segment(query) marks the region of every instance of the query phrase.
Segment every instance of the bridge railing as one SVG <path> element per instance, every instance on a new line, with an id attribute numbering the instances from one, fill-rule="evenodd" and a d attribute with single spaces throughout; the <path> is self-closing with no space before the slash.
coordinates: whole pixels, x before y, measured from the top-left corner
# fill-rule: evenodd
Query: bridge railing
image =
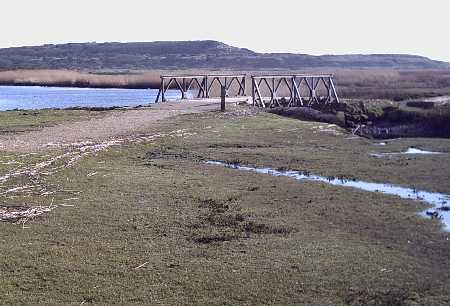
<path id="1" fill-rule="evenodd" d="M 264 108 L 281 106 L 294 107 L 320 105 L 324 105 L 334 103 L 340 103 L 333 80 L 333 74 L 280 74 L 278 75 L 252 75 L 251 78 L 253 105 Z M 188 99 L 188 95 L 193 92 L 196 93 L 195 98 L 203 98 L 220 97 L 221 90 L 223 87 L 228 97 L 232 88 L 237 91 L 236 96 L 245 96 L 246 92 L 246 74 L 237 75 L 229 74 L 206 74 L 202 75 L 162 75 L 160 88 L 155 102 L 167 102 L 166 92 L 170 89 L 178 90 L 181 94 L 181 99 Z"/>
<path id="2" fill-rule="evenodd" d="M 172 89 L 180 91 L 181 95 L 181 99 L 188 99 L 188 93 L 192 91 L 197 92 L 196 98 L 208 98 L 216 96 L 220 98 L 221 88 L 224 87 L 227 95 L 228 96 L 233 85 L 238 88 L 237 96 L 244 96 L 246 91 L 246 75 L 218 74 L 216 75 L 208 74 L 206 75 L 162 75 L 159 91 L 155 103 L 160 101 L 165 102 L 167 101 L 166 94 L 167 90 Z"/>
<path id="3" fill-rule="evenodd" d="M 268 107 L 285 106 L 292 107 L 311 106 L 317 104 L 322 104 L 339 103 L 339 101 L 333 81 L 333 75 L 329 74 L 297 74 L 295 75 L 268 75 L 252 76 L 252 96 L 254 105 L 263 108 Z"/>

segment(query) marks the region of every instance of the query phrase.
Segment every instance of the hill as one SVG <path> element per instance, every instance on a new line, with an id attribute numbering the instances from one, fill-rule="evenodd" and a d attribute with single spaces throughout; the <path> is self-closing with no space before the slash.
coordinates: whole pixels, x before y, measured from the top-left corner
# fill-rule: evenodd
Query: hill
<path id="1" fill-rule="evenodd" d="M 270 69 L 298 69 L 324 67 L 347 68 L 384 68 L 407 69 L 450 69 L 450 64 L 429 59 L 425 57 L 410 55 L 384 54 L 362 55 L 331 55 L 315 56 L 303 54 L 275 53 L 258 53 L 247 49 L 234 47 L 215 41 L 175 41 L 169 42 L 104 43 L 72 43 L 66 44 L 8 48 L 0 49 L 0 70 L 25 69 L 58 69 L 81 70 L 106 70 L 121 69 L 136 70 L 159 69 L 237 69 L 241 70 Z"/>

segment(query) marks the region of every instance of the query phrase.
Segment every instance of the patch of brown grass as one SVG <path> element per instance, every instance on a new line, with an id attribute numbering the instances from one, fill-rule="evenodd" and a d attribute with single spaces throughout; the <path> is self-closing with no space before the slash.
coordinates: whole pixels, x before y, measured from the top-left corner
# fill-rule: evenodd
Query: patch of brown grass
<path id="1" fill-rule="evenodd" d="M 12 71 L 4 71 L 0 72 L 0 85 L 50 86 L 76 87 L 117 88 L 154 88 L 159 86 L 159 72 L 148 72 L 119 74 L 115 73 L 100 73 L 82 72 L 66 70 L 16 70 Z"/>

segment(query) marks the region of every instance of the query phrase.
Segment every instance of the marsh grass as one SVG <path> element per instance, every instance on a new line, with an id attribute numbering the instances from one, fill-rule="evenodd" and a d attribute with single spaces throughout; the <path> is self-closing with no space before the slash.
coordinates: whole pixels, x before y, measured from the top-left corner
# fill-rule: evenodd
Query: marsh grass
<path id="1" fill-rule="evenodd" d="M 162 129 L 186 128 L 197 134 L 184 138 L 165 137 L 151 142 L 117 147 L 87 157 L 72 167 L 50 176 L 38 176 L 35 182 L 52 190 L 68 190 L 51 196 L 56 204 L 67 202 L 75 206 L 58 209 L 22 227 L 0 222 L 0 261 L 2 304 L 58 305 L 65 304 L 136 305 L 149 304 L 172 305 L 365 305 L 408 304 L 442 305 L 448 302 L 450 289 L 448 233 L 443 233 L 438 220 L 425 220 L 415 214 L 425 207 L 421 203 L 383 195 L 311 182 L 304 182 L 206 165 L 192 156 L 275 168 L 304 169 L 326 176 L 341 176 L 415 186 L 432 191 L 450 192 L 448 181 L 448 158 L 440 156 L 405 157 L 400 156 L 387 160 L 373 159 L 367 154 L 375 148 L 367 139 L 346 140 L 347 135 L 338 136 L 317 130 L 322 123 L 300 121 L 263 113 L 249 117 L 230 107 L 226 117 L 219 113 L 182 116 L 161 124 Z M 393 141 L 385 150 L 397 151 L 412 144 L 424 148 L 450 152 L 450 144 L 447 140 L 411 139 Z M 33 197 L 36 204 L 49 203 L 50 197 Z M 31 199 L 17 194 L 16 203 L 27 203 Z M 65 201 L 75 196 L 69 192 L 78 191 L 77 200 Z M 249 146 L 235 146 L 244 142 Z"/>

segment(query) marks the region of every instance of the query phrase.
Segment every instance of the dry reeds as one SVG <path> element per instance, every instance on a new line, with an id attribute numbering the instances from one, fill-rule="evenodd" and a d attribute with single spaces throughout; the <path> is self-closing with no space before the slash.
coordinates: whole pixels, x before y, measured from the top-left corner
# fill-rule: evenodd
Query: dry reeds
<path id="1" fill-rule="evenodd" d="M 66 70 L 16 70 L 12 71 L 0 71 L 0 85 L 29 86 L 50 86 L 73 87 L 106 88 L 132 88 L 137 89 L 154 88 L 158 88 L 160 82 L 159 73 L 153 72 L 147 72 L 128 74 L 118 74 L 96 73 L 82 72 Z"/>
<path id="2" fill-rule="evenodd" d="M 372 69 L 349 69 L 320 67 L 313 69 L 283 71 L 282 74 L 317 73 L 333 73 L 339 96 L 345 98 L 362 98 L 403 100 L 413 98 L 428 96 L 446 95 L 450 94 L 450 70 L 401 70 L 376 68 Z M 194 70 L 174 71 L 153 70 L 149 71 L 128 71 L 86 72 L 67 70 L 24 70 L 0 71 L 0 85 L 51 86 L 74 87 L 144 89 L 149 88 L 158 89 L 160 85 L 160 74 L 217 74 L 226 72 L 224 71 Z M 279 71 L 233 71 L 232 73 L 244 73 L 248 75 L 256 74 L 268 74 L 279 73 Z M 250 78 L 247 78 L 247 94 L 250 94 Z M 236 91 L 238 87 L 234 86 L 230 89 L 231 94 Z M 287 94 L 286 90 L 281 90 L 280 94 Z"/>

